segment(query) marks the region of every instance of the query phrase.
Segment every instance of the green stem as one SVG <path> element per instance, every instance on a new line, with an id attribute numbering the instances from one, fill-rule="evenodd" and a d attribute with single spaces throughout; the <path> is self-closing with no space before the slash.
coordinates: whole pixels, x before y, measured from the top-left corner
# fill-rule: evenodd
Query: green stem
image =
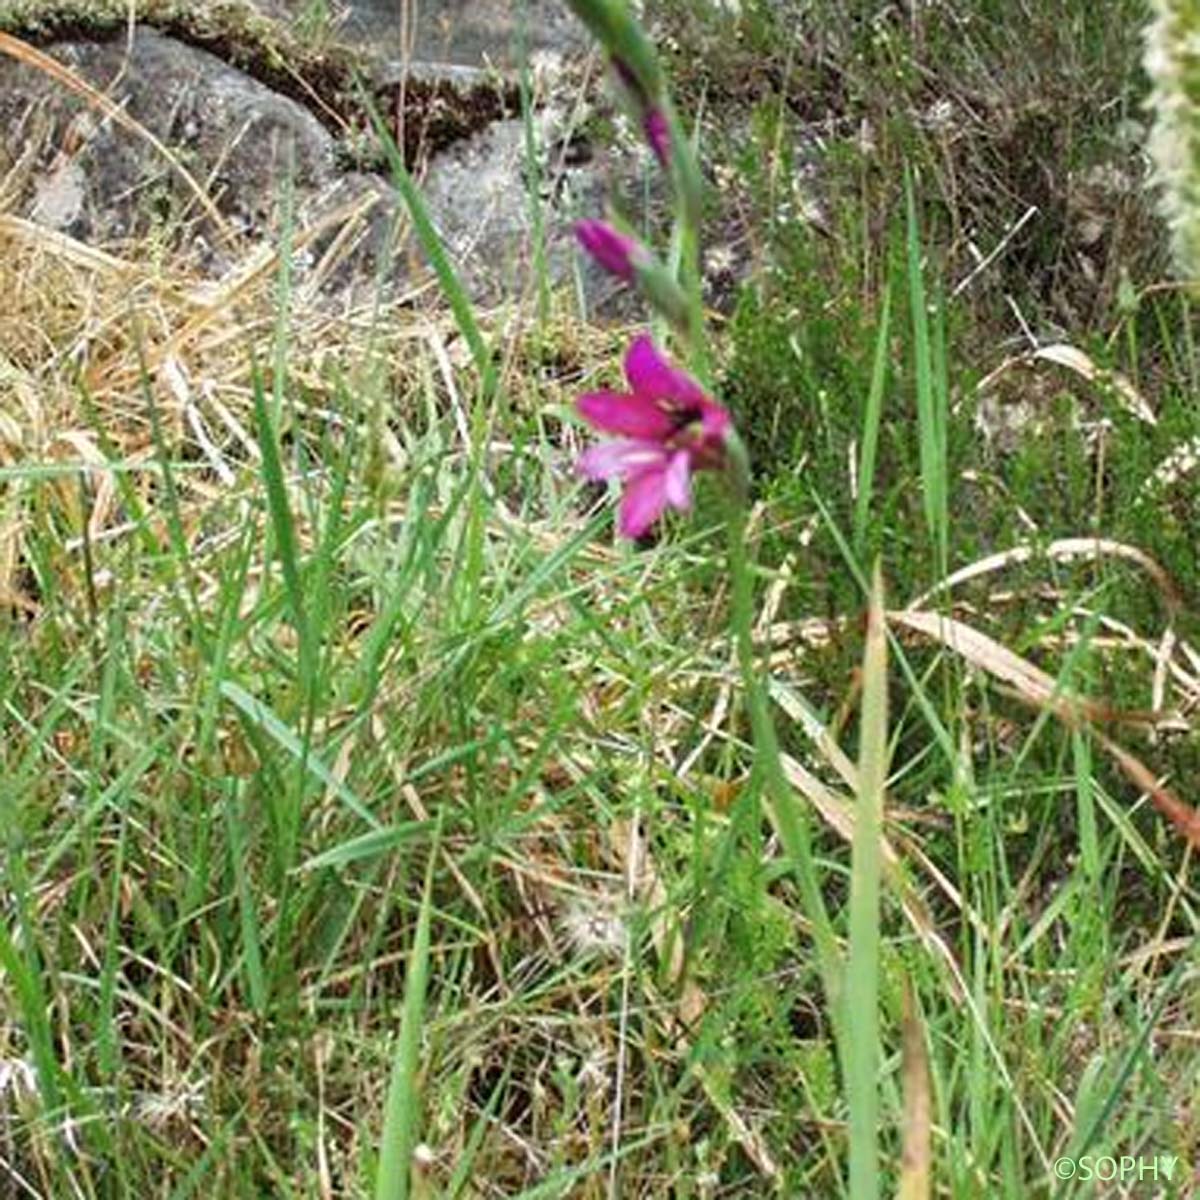
<path id="1" fill-rule="evenodd" d="M 711 373 L 705 329 L 702 288 L 703 282 L 700 260 L 700 231 L 689 218 L 686 204 L 680 203 L 678 209 L 681 234 L 681 271 L 683 288 L 686 299 L 686 318 L 689 362 L 696 377 L 708 387 L 712 384 Z"/>
<path id="2" fill-rule="evenodd" d="M 840 977 L 840 961 L 833 929 L 820 888 L 807 817 L 784 775 L 777 735 L 769 710 L 767 694 L 755 662 L 752 631 L 754 615 L 752 567 L 746 545 L 746 505 L 732 490 L 728 502 L 729 559 L 732 590 L 732 629 L 748 705 L 755 750 L 754 771 L 765 787 L 768 815 L 794 871 L 806 917 L 811 928 L 826 997 L 827 1010 L 836 1027 L 839 1022 L 837 1003 Z M 736 475 L 739 456 L 744 464 L 745 455 L 738 442 L 732 449 Z"/>

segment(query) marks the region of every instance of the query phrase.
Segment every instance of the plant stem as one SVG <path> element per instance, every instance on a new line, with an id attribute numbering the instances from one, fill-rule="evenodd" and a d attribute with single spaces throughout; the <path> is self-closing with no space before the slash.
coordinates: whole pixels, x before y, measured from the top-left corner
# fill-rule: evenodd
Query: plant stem
<path id="1" fill-rule="evenodd" d="M 688 218 L 686 205 L 680 202 L 678 215 L 681 239 L 681 267 L 682 285 L 687 302 L 686 317 L 689 364 L 696 377 L 706 386 L 711 387 L 712 382 L 707 340 L 705 333 L 699 231 Z"/>
<path id="2" fill-rule="evenodd" d="M 833 930 L 819 885 L 807 817 L 785 777 L 775 728 L 769 711 L 767 692 L 756 666 L 753 642 L 753 590 L 752 567 L 746 544 L 746 505 L 738 496 L 731 494 L 728 501 L 729 562 L 732 587 L 732 629 L 748 704 L 755 751 L 754 772 L 765 786 L 768 815 L 794 870 L 805 915 L 811 928 L 826 997 L 826 1006 L 836 1026 L 839 1022 L 837 1005 L 840 977 L 840 960 Z M 745 458 L 740 443 L 732 452 Z"/>

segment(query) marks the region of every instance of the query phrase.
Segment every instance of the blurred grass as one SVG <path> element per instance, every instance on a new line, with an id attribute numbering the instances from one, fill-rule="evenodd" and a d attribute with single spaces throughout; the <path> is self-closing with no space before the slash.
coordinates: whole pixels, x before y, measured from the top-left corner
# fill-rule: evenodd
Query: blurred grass
<path id="1" fill-rule="evenodd" d="M 1174 605 L 1127 559 L 1030 557 L 971 579 L 929 601 L 1119 714 L 1159 707 L 1178 716 L 1172 728 L 1104 727 L 1195 802 L 1200 471 L 1154 480 L 1159 467 L 1200 435 L 1193 316 L 1186 295 L 1162 288 L 1156 235 L 1134 192 L 1111 197 L 1102 245 L 1076 243 L 1084 173 L 1118 155 L 1138 96 L 1132 4 L 1033 11 L 965 0 L 913 16 L 854 5 L 759 5 L 677 29 L 682 92 L 745 114 L 748 136 L 704 130 L 709 161 L 731 172 L 740 226 L 721 227 L 756 270 L 730 297 L 713 359 L 760 469 L 749 537 L 759 556 L 756 641 L 815 833 L 813 858 L 839 947 L 862 969 L 841 999 L 857 1074 L 849 1087 L 791 868 L 760 820 L 727 620 L 730 601 L 710 501 L 651 548 L 616 547 L 566 468 L 581 439 L 567 415 L 573 395 L 609 380 L 623 336 L 581 324 L 555 293 L 531 326 L 468 305 L 318 323 L 280 275 L 211 310 L 166 369 L 171 333 L 195 318 L 187 284 L 152 261 L 84 271 L 0 230 L 0 287 L 16 318 L 0 324 L 0 805 L 5 835 L 0 961 L 0 1177 L 15 1196 L 608 1196 L 817 1196 L 846 1195 L 854 1122 L 878 1106 L 877 1192 L 897 1191 L 914 1035 L 926 1044 L 933 1189 L 950 1197 L 1084 1195 L 1049 1171 L 1059 1154 L 1179 1155 L 1180 1172 L 1161 1194 L 1184 1196 L 1199 1159 L 1195 883 L 1192 851 L 1110 762 L 1092 729 L 1031 711 L 1006 684 L 896 625 L 888 648 L 888 772 L 878 844 L 853 799 L 877 785 L 879 664 L 863 672 L 866 566 L 878 557 L 896 609 L 983 555 L 1078 535 L 1135 545 L 1170 573 L 1183 599 Z M 1045 362 L 1020 362 L 977 384 L 1028 346 L 1015 312 L 1045 340 L 1068 341 L 1133 382 L 1158 416 L 1152 426 L 1123 409 L 1118 391 Z M 824 217 L 813 226 L 795 218 L 811 139 L 820 138 Z M 964 291 L 958 286 L 1031 204 L 1042 214 Z M 849 910 L 879 855 L 879 934 Z M 88 337 L 95 312 L 114 317 L 104 343 Z M 54 347 L 90 346 L 80 367 Z M 944 99 L 957 125 L 929 120 Z"/>

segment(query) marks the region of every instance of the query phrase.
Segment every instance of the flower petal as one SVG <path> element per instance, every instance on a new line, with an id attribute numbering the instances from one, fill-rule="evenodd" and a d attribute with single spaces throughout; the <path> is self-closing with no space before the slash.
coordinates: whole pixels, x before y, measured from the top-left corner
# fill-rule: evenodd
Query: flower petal
<path id="1" fill-rule="evenodd" d="M 605 480 L 643 474 L 648 470 L 664 471 L 667 461 L 667 451 L 656 442 L 631 439 L 623 439 L 596 444 L 583 453 L 577 461 L 576 468 L 579 473 L 593 480 Z"/>
<path id="2" fill-rule="evenodd" d="M 581 395 L 577 402 L 577 409 L 583 418 L 600 431 L 636 439 L 663 440 L 672 432 L 672 423 L 669 415 L 653 402 L 641 396 L 606 391 Z"/>
<path id="3" fill-rule="evenodd" d="M 665 479 L 666 471 L 660 466 L 637 474 L 628 480 L 620 506 L 618 522 L 618 531 L 621 536 L 632 539 L 640 538 L 661 516 L 668 502 Z"/>
<path id="4" fill-rule="evenodd" d="M 732 417 L 729 411 L 719 404 L 706 398 L 701 407 L 701 428 L 706 441 L 723 444 L 732 428 Z"/>
<path id="5" fill-rule="evenodd" d="M 686 450 L 680 450 L 673 454 L 664 473 L 664 492 L 667 503 L 679 510 L 686 510 L 690 508 L 691 502 L 690 474 L 691 468 L 690 455 Z"/>
<path id="6" fill-rule="evenodd" d="M 649 336 L 643 335 L 634 340 L 626 354 L 625 371 L 633 392 L 638 398 L 655 402 L 671 410 L 681 410 L 711 403 L 697 382 L 684 372 L 673 367 L 659 352 Z"/>

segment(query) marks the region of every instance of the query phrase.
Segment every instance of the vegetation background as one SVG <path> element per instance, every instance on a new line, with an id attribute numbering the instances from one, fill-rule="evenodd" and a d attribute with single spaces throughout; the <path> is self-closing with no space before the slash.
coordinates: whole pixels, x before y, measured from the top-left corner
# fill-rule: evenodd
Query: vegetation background
<path id="1" fill-rule="evenodd" d="M 531 276 L 526 298 L 495 313 L 437 302 L 330 320 L 296 305 L 284 251 L 224 309 L 198 311 L 168 242 L 103 259 L 0 256 L 0 829 L 0 1194 L 16 1196 L 837 1196 L 845 1194 L 847 1096 L 806 924 L 779 849 L 742 793 L 752 755 L 727 632 L 728 589 L 708 501 L 650 546 L 614 546 L 608 510 L 569 471 L 583 437 L 569 410 L 576 393 L 611 381 L 628 330 L 591 321 L 576 289 Z M 1095 1194 L 1052 1170 L 1061 1155 L 1179 1159 L 1171 1178 L 1110 1183 L 1102 1194 L 1189 1196 L 1200 1168 L 1198 914 L 1194 852 L 1179 826 L 1200 768 L 1200 378 L 1189 292 L 1171 283 L 1146 173 L 1139 2 L 947 0 L 940 4 L 646 2 L 681 109 L 697 121 L 713 202 L 707 258 L 720 394 L 749 439 L 757 474 L 751 532 L 760 561 L 758 633 L 793 783 L 810 806 L 827 907 L 845 935 L 868 568 L 879 557 L 892 612 L 884 907 L 879 941 L 881 1192 L 1017 1198 Z M 650 169 L 620 200 L 650 234 L 659 219 Z M 905 607 L 955 617 L 980 640 L 941 638 Z"/>

